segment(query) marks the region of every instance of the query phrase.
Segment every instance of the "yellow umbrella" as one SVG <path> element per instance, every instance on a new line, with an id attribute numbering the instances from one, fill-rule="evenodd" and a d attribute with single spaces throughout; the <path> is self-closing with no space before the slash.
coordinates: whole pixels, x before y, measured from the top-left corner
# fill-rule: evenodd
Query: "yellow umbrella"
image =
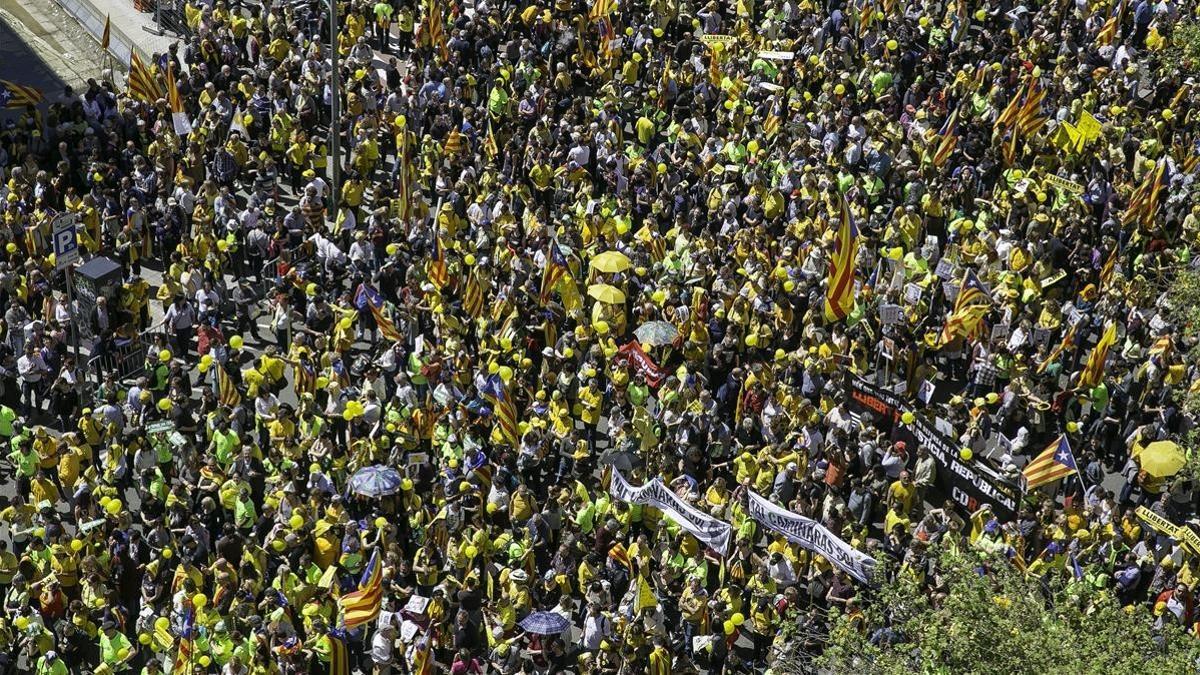
<path id="1" fill-rule="evenodd" d="M 620 304 L 625 302 L 626 296 L 621 290 L 613 286 L 606 284 L 593 284 L 588 289 L 588 295 L 598 301 L 609 304 Z"/>
<path id="2" fill-rule="evenodd" d="M 604 273 L 616 273 L 624 271 L 630 268 L 632 264 L 629 258 L 624 254 L 618 251 L 606 251 L 594 257 L 590 262 L 590 266 L 597 271 Z"/>
<path id="3" fill-rule="evenodd" d="M 1187 463 L 1184 454 L 1178 444 L 1172 441 L 1156 441 L 1144 446 L 1135 446 L 1132 457 L 1138 458 L 1141 468 L 1151 475 L 1157 477 L 1166 477 L 1174 475 Z"/>

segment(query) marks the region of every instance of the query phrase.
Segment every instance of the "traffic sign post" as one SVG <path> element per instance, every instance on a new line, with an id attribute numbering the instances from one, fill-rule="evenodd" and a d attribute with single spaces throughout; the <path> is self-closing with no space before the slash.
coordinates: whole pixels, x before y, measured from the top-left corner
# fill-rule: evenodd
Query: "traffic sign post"
<path id="1" fill-rule="evenodd" d="M 52 222 L 52 237 L 56 271 L 65 271 L 65 276 L 68 310 L 71 317 L 71 326 L 73 350 L 77 372 L 80 367 L 80 341 L 78 323 L 82 318 L 77 315 L 74 297 L 72 265 L 80 259 L 76 228 L 77 216 L 70 212 L 57 215 Z"/>

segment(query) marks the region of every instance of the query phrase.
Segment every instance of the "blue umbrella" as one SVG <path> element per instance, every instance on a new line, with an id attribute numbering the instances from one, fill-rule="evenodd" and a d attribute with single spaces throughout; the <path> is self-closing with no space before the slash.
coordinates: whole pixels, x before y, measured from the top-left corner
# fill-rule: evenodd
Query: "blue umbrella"
<path id="1" fill-rule="evenodd" d="M 543 635 L 556 635 L 562 633 L 570 627 L 570 621 L 561 615 L 553 612 L 542 611 L 529 614 L 519 624 L 526 632 Z"/>
<path id="2" fill-rule="evenodd" d="M 398 471 L 393 468 L 381 465 L 375 465 L 360 469 L 351 478 L 349 483 L 350 491 L 357 494 L 369 497 L 379 497 L 399 492 L 401 481 L 401 477 Z"/>

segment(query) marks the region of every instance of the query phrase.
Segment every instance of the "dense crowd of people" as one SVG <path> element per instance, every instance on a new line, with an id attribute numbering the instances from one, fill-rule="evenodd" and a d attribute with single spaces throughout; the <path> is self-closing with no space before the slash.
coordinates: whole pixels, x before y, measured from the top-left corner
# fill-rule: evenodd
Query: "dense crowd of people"
<path id="1" fill-rule="evenodd" d="M 328 16 L 318 3 L 188 4 L 189 38 L 134 65 L 126 85 L 94 80 L 37 108 L 9 111 L 0 134 L 1 434 L 8 442 L 0 547 L 0 672 L 69 673 L 749 673 L 777 666 L 775 646 L 817 654 L 832 621 L 863 621 L 871 587 L 814 549 L 749 515 L 750 492 L 811 520 L 876 561 L 879 579 L 910 572 L 936 597 L 943 589 L 936 551 L 962 547 L 1043 578 L 1077 576 L 1165 622 L 1195 630 L 1196 555 L 1185 534 L 1149 524 L 1137 505 L 1178 526 L 1197 513 L 1189 465 L 1162 470 L 1132 456 L 1154 441 L 1185 442 L 1193 425 L 1194 338 L 1165 289 L 1190 263 L 1200 225 L 1193 185 L 1199 149 L 1190 61 L 1168 58 L 1188 7 L 1172 2 L 711 2 L 337 2 L 340 78 L 331 78 Z M 1049 446 L 1070 448 L 1069 473 L 1022 489 L 1014 518 L 941 490 L 944 466 L 923 446 L 893 441 L 894 423 L 857 412 L 845 396 L 848 377 L 894 391 L 962 444 L 961 458 L 1013 479 Z M 87 307 L 70 307 L 50 249 L 51 221 L 73 212 L 85 260 L 104 255 L 123 266 L 121 287 Z M 615 475 L 638 487 L 656 479 L 700 514 L 733 526 L 727 551 L 701 544 L 683 518 L 609 495 Z"/>

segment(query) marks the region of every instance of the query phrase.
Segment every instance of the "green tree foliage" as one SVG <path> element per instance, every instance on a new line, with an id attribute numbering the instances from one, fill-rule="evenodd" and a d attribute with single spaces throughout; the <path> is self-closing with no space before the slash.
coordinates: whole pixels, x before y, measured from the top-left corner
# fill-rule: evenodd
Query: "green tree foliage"
<path id="1" fill-rule="evenodd" d="M 1159 62 L 1163 70 L 1168 73 L 1173 71 L 1185 75 L 1194 74 L 1200 71 L 1200 22 L 1193 20 L 1185 20 L 1171 28 L 1167 38 L 1165 47 L 1159 55 Z"/>
<path id="2" fill-rule="evenodd" d="M 1200 656 L 1200 641 L 1171 624 L 1157 629 L 1154 615 L 1142 604 L 1132 611 L 1121 608 L 1110 593 L 1074 579 L 1069 570 L 1052 572 L 1046 580 L 1025 576 L 1004 559 L 984 560 L 978 552 L 954 553 L 942 551 L 938 558 L 938 573 L 924 585 L 905 572 L 876 589 L 866 610 L 866 632 L 859 632 L 845 616 L 835 620 L 826 648 L 817 665 L 822 672 L 880 675 L 968 673 L 1006 675 L 1054 673 L 1103 674 L 1196 672 Z M 890 625 L 897 638 L 890 644 L 870 640 L 877 628 Z"/>

